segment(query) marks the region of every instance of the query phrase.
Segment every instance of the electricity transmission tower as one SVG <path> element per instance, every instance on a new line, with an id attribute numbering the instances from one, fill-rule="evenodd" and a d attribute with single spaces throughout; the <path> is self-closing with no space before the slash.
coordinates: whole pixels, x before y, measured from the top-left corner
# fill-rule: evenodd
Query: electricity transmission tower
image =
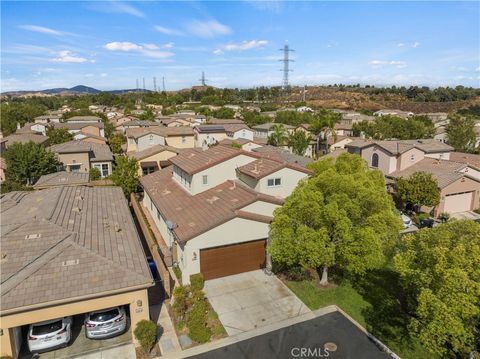
<path id="1" fill-rule="evenodd" d="M 279 50 L 283 52 L 283 59 L 278 60 L 282 62 L 283 62 L 283 68 L 280 70 L 283 72 L 283 76 L 282 89 L 287 91 L 290 87 L 289 80 L 289 72 L 290 72 L 294 71 L 289 68 L 290 61 L 291 62 L 295 61 L 289 58 L 291 52 L 295 51 L 294 50 L 289 48 L 289 45 L 287 41 L 282 49 Z"/>
<path id="2" fill-rule="evenodd" d="M 143 91 L 144 93 L 146 89 L 145 84 L 145 79 L 143 76 Z"/>
<path id="3" fill-rule="evenodd" d="M 166 91 L 165 82 L 165 78 L 163 75 L 162 80 L 162 89 L 164 93 Z"/>
<path id="4" fill-rule="evenodd" d="M 202 76 L 200 80 L 198 81 L 200 81 L 202 86 L 207 86 L 207 84 L 206 84 L 208 80 L 205 78 L 205 74 L 202 70 Z"/>
<path id="5" fill-rule="evenodd" d="M 157 92 L 157 90 L 156 77 L 153 77 L 153 80 L 154 92 Z"/>
<path id="6" fill-rule="evenodd" d="M 139 92 L 139 81 L 137 77 L 136 82 L 136 92 Z"/>

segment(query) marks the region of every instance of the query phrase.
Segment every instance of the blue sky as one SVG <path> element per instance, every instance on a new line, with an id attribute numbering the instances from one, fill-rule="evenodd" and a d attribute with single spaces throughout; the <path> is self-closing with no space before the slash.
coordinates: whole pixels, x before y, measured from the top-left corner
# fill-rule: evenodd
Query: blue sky
<path id="1" fill-rule="evenodd" d="M 147 1 L 125 2 L 49 2 L 1 1 L 1 69 L 2 91 L 67 87 L 82 84 L 105 90 L 135 87 L 136 79 L 145 78 L 146 87 L 152 89 L 154 75 L 159 86 L 164 75 L 167 91 L 197 85 L 203 70 L 211 85 L 221 87 L 242 87 L 280 85 L 282 78 L 279 48 L 287 41 L 294 48 L 291 78 L 291 84 L 304 85 L 346 83 L 386 85 L 460 85 L 480 87 L 480 6 L 479 2 L 265 2 L 246 1 L 226 2 L 159 2 Z"/>

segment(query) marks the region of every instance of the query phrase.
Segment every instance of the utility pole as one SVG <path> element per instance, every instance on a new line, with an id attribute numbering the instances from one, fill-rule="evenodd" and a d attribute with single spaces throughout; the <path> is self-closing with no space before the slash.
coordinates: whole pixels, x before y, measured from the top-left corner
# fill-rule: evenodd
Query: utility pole
<path id="1" fill-rule="evenodd" d="M 145 79 L 143 76 L 143 91 L 144 93 L 146 89 L 145 84 Z"/>
<path id="2" fill-rule="evenodd" d="M 295 61 L 289 58 L 290 52 L 293 52 L 294 50 L 289 48 L 289 45 L 287 41 L 282 49 L 279 50 L 283 52 L 283 59 L 279 60 L 279 61 L 283 62 L 283 68 L 280 70 L 283 72 L 283 76 L 282 89 L 287 91 L 290 87 L 289 80 L 289 72 L 290 72 L 294 71 L 289 68 L 289 63 Z"/>
<path id="3" fill-rule="evenodd" d="M 139 80 L 137 77 L 136 82 L 136 92 L 139 92 Z"/>
<path id="4" fill-rule="evenodd" d="M 162 76 L 162 88 L 164 93 L 166 91 L 165 82 L 165 78 L 166 77 Z"/>
<path id="5" fill-rule="evenodd" d="M 303 88 L 302 97 L 302 101 L 305 102 L 306 100 L 306 94 L 307 90 L 306 89 L 306 85 L 304 85 Z"/>
<path id="6" fill-rule="evenodd" d="M 157 92 L 157 90 L 156 77 L 153 77 L 154 92 Z"/>

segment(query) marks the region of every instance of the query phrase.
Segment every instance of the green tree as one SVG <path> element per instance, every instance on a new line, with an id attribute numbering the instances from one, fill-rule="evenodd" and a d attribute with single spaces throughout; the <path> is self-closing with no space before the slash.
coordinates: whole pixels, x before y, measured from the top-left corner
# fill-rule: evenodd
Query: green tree
<path id="1" fill-rule="evenodd" d="M 336 141 L 337 136 L 335 128 L 335 125 L 340 122 L 342 118 L 340 114 L 332 111 L 323 109 L 319 113 L 315 115 L 310 125 L 310 130 L 316 135 L 318 140 L 322 134 L 324 144 L 325 152 L 328 152 L 328 139 L 331 135 Z M 318 142 L 317 145 L 318 148 Z"/>
<path id="2" fill-rule="evenodd" d="M 157 327 L 155 323 L 149 320 L 140 320 L 136 325 L 134 332 L 135 337 L 139 342 L 142 348 L 145 353 L 149 353 L 155 343 L 157 335 Z"/>
<path id="3" fill-rule="evenodd" d="M 123 153 L 122 152 L 122 146 L 124 142 L 124 138 L 122 134 L 115 134 L 111 136 L 108 141 L 111 149 L 112 153 L 117 154 Z"/>
<path id="4" fill-rule="evenodd" d="M 236 112 L 232 109 L 224 107 L 220 108 L 220 109 L 213 111 L 213 115 L 215 118 L 224 119 L 230 119 L 234 117 L 235 113 Z"/>
<path id="5" fill-rule="evenodd" d="M 56 171 L 58 163 L 54 153 L 46 150 L 43 146 L 32 142 L 26 143 L 15 143 L 10 146 L 4 155 L 7 164 L 6 179 L 10 181 L 28 185 L 33 184 L 40 176 L 51 173 Z"/>
<path id="6" fill-rule="evenodd" d="M 269 248 L 273 260 L 277 263 L 288 266 L 301 265 L 318 277 L 318 269 L 323 268 L 321 284 L 328 284 L 328 270 L 332 267 L 337 267 L 354 274 L 364 274 L 367 270 L 378 267 L 384 263 L 384 251 L 392 248 L 401 227 L 401 221 L 394 211 L 394 207 L 391 197 L 386 191 L 384 177 L 380 171 L 368 169 L 367 163 L 359 156 L 346 153 L 341 155 L 334 164 L 330 159 L 316 161 L 309 166 L 315 173 L 308 181 L 301 182 L 294 191 L 286 200 L 284 205 L 275 211 L 271 227 L 272 244 Z"/>
<path id="7" fill-rule="evenodd" d="M 152 109 L 150 108 L 146 108 L 148 109 L 145 109 L 143 114 L 139 116 L 140 121 L 141 120 L 150 121 L 154 121 L 155 117 L 155 115 Z"/>
<path id="8" fill-rule="evenodd" d="M 49 126 L 47 129 L 46 133 L 49 139 L 49 144 L 52 145 L 59 144 L 73 140 L 74 136 L 70 132 L 69 134 L 68 129 L 64 128 L 56 128 Z"/>
<path id="9" fill-rule="evenodd" d="M 294 153 L 298 155 L 303 156 L 308 148 L 310 144 L 311 138 L 311 136 L 304 131 L 294 131 L 288 136 L 287 141 L 290 148 L 291 146 L 293 153 Z"/>
<path id="10" fill-rule="evenodd" d="M 395 185 L 398 197 L 402 200 L 404 204 L 409 203 L 415 206 L 427 206 L 432 207 L 437 205 L 440 201 L 440 191 L 436 179 L 429 173 L 420 171 L 413 173 L 410 177 L 406 178 L 400 177 L 395 180 Z"/>
<path id="11" fill-rule="evenodd" d="M 285 128 L 282 124 L 275 124 L 270 128 L 271 134 L 269 135 L 267 140 L 268 144 L 275 146 L 280 146 L 284 145 L 287 140 L 287 134 Z"/>
<path id="12" fill-rule="evenodd" d="M 117 156 L 116 163 L 112 172 L 111 178 L 114 184 L 121 187 L 125 195 L 127 196 L 134 192 L 136 192 L 138 188 L 138 174 L 139 164 L 135 158 L 130 158 L 126 156 Z"/>
<path id="13" fill-rule="evenodd" d="M 101 177 L 101 173 L 99 169 L 95 167 L 94 167 L 90 169 L 89 176 L 90 181 L 95 181 L 100 179 Z"/>
<path id="14" fill-rule="evenodd" d="M 448 144 L 455 148 L 456 151 L 465 152 L 474 152 L 475 148 L 476 141 L 475 124 L 474 118 L 470 116 L 467 117 L 463 116 L 455 115 L 449 117 L 449 122 L 446 127 L 447 138 Z"/>
<path id="15" fill-rule="evenodd" d="M 15 132 L 17 125 L 23 126 L 24 124 L 33 120 L 33 118 L 41 115 L 45 112 L 47 108 L 43 105 L 36 104 L 30 103 L 20 103 L 10 102 L 8 103 L 2 103 L 0 109 L 1 116 L 0 117 L 0 128 L 4 136 L 7 136 Z"/>
<path id="16" fill-rule="evenodd" d="M 433 123 L 427 116 L 412 116 L 407 119 L 395 116 L 380 116 L 371 121 L 364 121 L 354 124 L 352 129 L 355 135 L 359 136 L 362 132 L 366 137 L 381 140 L 386 140 L 397 139 L 404 140 L 415 139 L 432 138 L 435 134 L 435 128 Z"/>
<path id="17" fill-rule="evenodd" d="M 400 276 L 402 284 L 407 294 L 409 308 L 414 314 L 409 325 L 409 329 L 413 335 L 417 336 L 428 350 L 446 357 L 467 357 L 474 343 L 474 339 L 480 320 L 480 224 L 467 220 L 461 221 L 453 220 L 430 229 L 423 229 L 414 234 L 408 235 L 402 238 L 399 252 L 394 258 L 394 265 Z"/>

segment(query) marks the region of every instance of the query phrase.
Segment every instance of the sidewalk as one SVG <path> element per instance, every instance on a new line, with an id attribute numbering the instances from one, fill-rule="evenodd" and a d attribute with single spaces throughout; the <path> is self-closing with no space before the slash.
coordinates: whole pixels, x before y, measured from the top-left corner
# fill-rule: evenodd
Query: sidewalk
<path id="1" fill-rule="evenodd" d="M 168 312 L 167 308 L 165 304 L 164 304 L 150 306 L 150 308 L 153 318 L 157 317 L 153 315 L 153 313 L 157 314 L 159 311 L 157 322 L 162 328 L 162 333 L 159 340 L 159 346 L 163 357 L 166 353 L 173 353 L 181 351 L 181 347 L 178 340 L 173 324 Z"/>

